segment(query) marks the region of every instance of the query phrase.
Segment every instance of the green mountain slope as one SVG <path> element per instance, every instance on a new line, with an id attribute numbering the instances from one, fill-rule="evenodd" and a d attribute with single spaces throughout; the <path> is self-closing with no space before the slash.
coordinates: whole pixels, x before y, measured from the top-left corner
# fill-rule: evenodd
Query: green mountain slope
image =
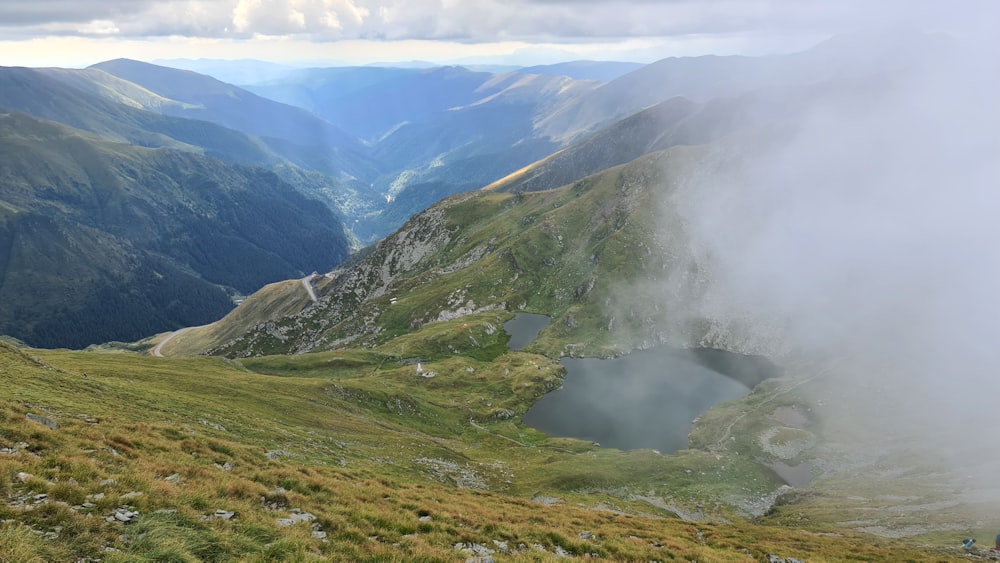
<path id="1" fill-rule="evenodd" d="M 348 343 L 374 345 L 430 322 L 479 311 L 496 309 L 538 311 L 553 316 L 553 323 L 534 347 L 549 354 L 605 354 L 678 338 L 681 345 L 701 340 L 705 330 L 690 325 L 673 336 L 662 332 L 653 321 L 668 312 L 643 310 L 655 282 L 671 275 L 671 263 L 683 263 L 683 234 L 680 221 L 657 216 L 655 201 L 662 199 L 701 157 L 701 148 L 675 147 L 556 190 L 519 195 L 482 191 L 452 197 L 413 218 L 403 227 L 319 287 L 320 302 L 294 316 L 267 324 L 215 350 L 226 355 L 251 355 L 331 349 Z M 655 233 L 673 238 L 677 246 L 673 255 L 653 246 Z"/>
<path id="2" fill-rule="evenodd" d="M 216 319 L 231 307 L 226 291 L 250 292 L 269 282 L 332 266 L 347 256 L 348 242 L 341 224 L 324 205 L 305 198 L 269 171 L 236 167 L 186 152 L 146 149 L 108 142 L 82 132 L 13 112 L 0 116 L 0 301 L 0 331 L 36 345 L 77 347 L 110 340 L 127 340 L 172 327 L 200 324 Z"/>

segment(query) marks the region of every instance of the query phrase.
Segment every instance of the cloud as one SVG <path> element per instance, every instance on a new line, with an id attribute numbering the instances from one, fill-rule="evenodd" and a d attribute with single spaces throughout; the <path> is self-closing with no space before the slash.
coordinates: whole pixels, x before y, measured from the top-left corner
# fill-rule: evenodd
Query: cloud
<path id="1" fill-rule="evenodd" d="M 450 39 L 470 42 L 512 40 L 575 42 L 604 38 L 793 33 L 837 33 L 855 28 L 859 22 L 946 27 L 952 22 L 955 9 L 942 9 L 945 0 L 868 2 L 860 0 L 833 2 L 814 0 L 635 0 L 614 2 L 606 0 L 565 1 L 558 0 L 310 0 L 5 0 L 0 6 L 0 37 L 55 35 L 116 35 L 123 38 L 162 36 L 241 38 L 264 35 L 308 38 L 312 40 L 371 39 Z"/>
<path id="2" fill-rule="evenodd" d="M 1000 132 L 1000 66 L 993 55 L 1000 46 L 993 36 L 971 36 L 929 57 L 927 51 L 910 51 L 909 69 L 839 84 L 833 81 L 781 106 L 783 115 L 748 137 L 719 148 L 673 202 L 687 222 L 699 271 L 709 272 L 696 312 L 717 319 L 739 319 L 743 326 L 768 328 L 739 337 L 792 358 L 830 367 L 827 390 L 842 397 L 835 416 L 906 438 L 898 443 L 944 452 L 960 446 L 995 453 L 996 437 L 976 432 L 991 425 L 1000 388 L 1000 298 L 1000 264 L 994 258 L 1000 234 Z M 873 419 L 857 415 L 868 410 Z"/>
<path id="3" fill-rule="evenodd" d="M 86 23 L 96 20 L 112 20 L 146 12 L 156 3 L 150 0 L 112 0 L 90 1 L 64 0 L 5 0 L 0 6 L 0 21 L 5 26 L 41 26 L 72 23 Z"/>

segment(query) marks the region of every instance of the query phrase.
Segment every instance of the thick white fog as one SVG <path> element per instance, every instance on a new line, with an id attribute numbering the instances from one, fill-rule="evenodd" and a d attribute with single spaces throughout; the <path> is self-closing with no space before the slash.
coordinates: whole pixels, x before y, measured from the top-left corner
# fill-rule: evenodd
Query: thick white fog
<path id="1" fill-rule="evenodd" d="M 832 387 L 853 388 L 855 400 L 833 406 L 831 415 L 941 451 L 965 450 L 1000 459 L 1000 433 L 995 429 L 1000 410 L 1000 124 L 1000 45 L 993 39 L 958 34 L 936 43 L 932 54 L 914 51 L 904 68 L 818 85 L 789 97 L 786 110 L 771 122 L 716 146 L 692 179 L 667 202 L 687 223 L 692 252 L 707 280 L 703 295 L 688 310 L 722 321 L 741 318 L 738 330 L 757 326 L 759 335 L 733 334 L 734 340 L 747 340 L 778 357 L 812 360 Z"/>

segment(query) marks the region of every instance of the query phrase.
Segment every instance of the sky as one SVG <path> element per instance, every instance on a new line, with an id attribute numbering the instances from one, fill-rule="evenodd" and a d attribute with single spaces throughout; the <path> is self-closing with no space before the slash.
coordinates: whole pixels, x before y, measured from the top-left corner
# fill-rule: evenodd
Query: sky
<path id="1" fill-rule="evenodd" d="M 762 54 L 800 50 L 836 34 L 858 30 L 862 26 L 899 26 L 948 31 L 959 3 L 934 0 L 568 0 L 4 0 L 0 5 L 0 65 L 81 67 L 108 59 L 127 57 L 147 61 L 178 58 L 255 59 L 290 64 L 340 63 L 355 64 L 420 60 L 441 63 L 530 65 L 581 59 L 649 62 L 670 56 L 713 54 Z"/>

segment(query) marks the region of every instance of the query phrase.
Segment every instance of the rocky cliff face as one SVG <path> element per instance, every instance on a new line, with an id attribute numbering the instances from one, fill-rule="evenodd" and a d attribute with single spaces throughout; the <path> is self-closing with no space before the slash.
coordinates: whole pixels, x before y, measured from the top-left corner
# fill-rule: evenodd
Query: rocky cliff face
<path id="1" fill-rule="evenodd" d="M 413 275 L 433 256 L 450 241 L 452 233 L 445 225 L 445 203 L 416 216 L 395 233 L 377 244 L 365 258 L 355 261 L 352 265 L 329 272 L 319 284 L 320 297 L 317 303 L 297 315 L 259 325 L 246 334 L 212 351 L 213 354 L 253 355 L 275 351 L 286 353 L 302 353 L 314 350 L 335 348 L 378 333 L 382 330 L 375 321 L 380 313 L 375 301 L 386 301 L 385 296 L 393 292 L 401 278 Z M 331 327 L 344 327 L 336 336 L 329 333 Z M 460 201 L 461 196 L 450 201 Z"/>

